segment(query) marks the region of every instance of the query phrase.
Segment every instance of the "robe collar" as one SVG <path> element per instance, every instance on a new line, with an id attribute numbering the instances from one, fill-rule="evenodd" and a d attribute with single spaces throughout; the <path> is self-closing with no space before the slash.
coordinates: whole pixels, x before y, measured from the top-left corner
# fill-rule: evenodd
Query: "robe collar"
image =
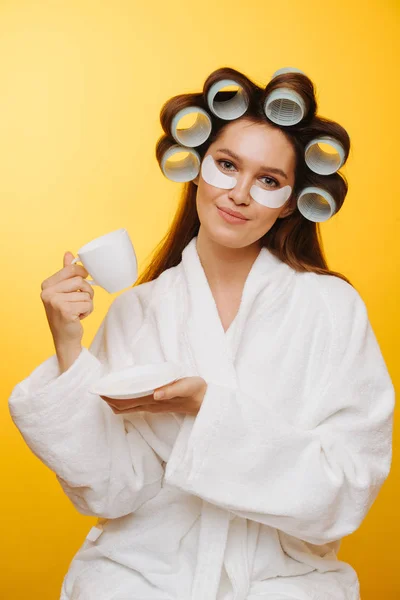
<path id="1" fill-rule="evenodd" d="M 280 297 L 288 288 L 296 273 L 293 269 L 274 255 L 267 248 L 262 247 L 245 281 L 239 308 L 233 323 L 233 335 L 228 337 L 224 330 L 213 295 L 197 251 L 197 236 L 195 236 L 183 250 L 181 263 L 184 286 L 186 287 L 183 322 L 188 345 L 191 352 L 194 366 L 197 373 L 207 381 L 230 387 L 237 387 L 235 364 L 245 324 L 256 312 L 267 317 L 273 305 L 279 302 Z"/>

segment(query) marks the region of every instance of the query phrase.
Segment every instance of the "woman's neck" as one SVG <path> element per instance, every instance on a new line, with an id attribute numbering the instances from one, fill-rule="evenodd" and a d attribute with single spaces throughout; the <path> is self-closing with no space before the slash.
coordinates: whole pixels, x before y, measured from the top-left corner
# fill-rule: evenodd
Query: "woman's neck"
<path id="1" fill-rule="evenodd" d="M 200 227 L 196 245 L 199 258 L 211 288 L 218 290 L 229 288 L 233 290 L 243 287 L 251 268 L 259 253 L 261 248 L 260 244 L 253 244 L 249 246 L 241 248 L 231 248 L 220 245 L 203 233 L 202 228 Z"/>

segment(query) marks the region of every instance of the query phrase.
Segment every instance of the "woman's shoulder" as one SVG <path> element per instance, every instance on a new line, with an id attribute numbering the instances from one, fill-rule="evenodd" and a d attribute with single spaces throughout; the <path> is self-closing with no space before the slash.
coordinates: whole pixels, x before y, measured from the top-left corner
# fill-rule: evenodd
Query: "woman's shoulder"
<path id="1" fill-rule="evenodd" d="M 329 312 L 332 317 L 333 321 L 341 321 L 345 319 L 351 320 L 357 318 L 367 319 L 367 308 L 364 300 L 359 291 L 352 285 L 343 279 L 337 276 L 328 274 L 319 274 L 312 272 L 304 274 L 303 282 L 307 287 L 311 295 L 316 295 L 320 298 L 322 306 Z"/>

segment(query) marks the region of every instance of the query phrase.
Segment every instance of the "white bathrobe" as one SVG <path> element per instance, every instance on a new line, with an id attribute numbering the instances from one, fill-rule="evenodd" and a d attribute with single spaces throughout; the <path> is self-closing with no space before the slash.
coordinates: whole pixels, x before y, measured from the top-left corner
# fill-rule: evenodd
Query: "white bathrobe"
<path id="1" fill-rule="evenodd" d="M 350 285 L 335 276 L 298 273 L 262 248 L 247 278 L 237 316 L 226 334 L 199 258 L 194 237 L 184 250 L 181 264 L 164 272 L 155 280 L 130 289 L 115 297 L 92 343 L 61 376 L 55 354 L 14 387 L 9 402 L 11 416 L 29 447 L 56 475 L 65 492 L 79 512 L 100 517 L 97 540 L 92 529 L 72 561 L 62 585 L 61 600 L 242 600 L 246 599 L 355 600 L 359 598 L 358 578 L 352 567 L 336 558 L 341 538 L 359 528 L 390 470 L 394 389 L 360 294 Z M 136 413 L 116 415 L 101 398 L 87 391 L 103 374 L 132 365 L 167 361 L 185 364 L 184 376 L 199 375 L 209 384 L 198 415 Z"/>

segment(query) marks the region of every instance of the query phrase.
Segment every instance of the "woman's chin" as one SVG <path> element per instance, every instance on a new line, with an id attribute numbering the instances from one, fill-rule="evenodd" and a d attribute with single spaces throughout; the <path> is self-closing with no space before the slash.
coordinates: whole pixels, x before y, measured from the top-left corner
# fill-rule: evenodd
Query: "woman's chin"
<path id="1" fill-rule="evenodd" d="M 232 230 L 229 226 L 219 225 L 212 224 L 211 226 L 206 228 L 207 235 L 213 242 L 222 246 L 234 249 L 239 249 L 247 246 L 254 242 L 247 239 L 247 236 L 245 236 L 238 231 Z"/>

